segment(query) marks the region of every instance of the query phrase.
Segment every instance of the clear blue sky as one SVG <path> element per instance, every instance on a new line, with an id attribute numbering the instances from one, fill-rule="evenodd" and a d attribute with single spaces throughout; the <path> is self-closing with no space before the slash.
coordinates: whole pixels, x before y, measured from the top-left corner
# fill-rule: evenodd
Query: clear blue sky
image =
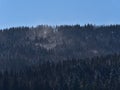
<path id="1" fill-rule="evenodd" d="M 99 25 L 100 24 L 120 24 L 120 0 L 0 0 L 0 28 L 5 28 L 15 26 L 29 26 L 41 24 L 57 25 L 62 24 L 85 24 L 90 23 Z"/>

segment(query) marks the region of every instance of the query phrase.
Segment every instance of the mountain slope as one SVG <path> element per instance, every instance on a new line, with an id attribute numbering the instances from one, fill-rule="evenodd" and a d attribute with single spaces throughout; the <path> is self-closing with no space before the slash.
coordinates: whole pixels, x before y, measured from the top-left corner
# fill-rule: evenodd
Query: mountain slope
<path id="1" fill-rule="evenodd" d="M 63 25 L 54 27 L 45 25 L 40 25 L 36 27 L 28 28 L 30 27 L 21 27 L 6 29 L 0 31 L 0 68 L 1 70 L 10 69 L 21 69 L 24 67 L 44 62 L 45 61 L 57 62 L 61 60 L 65 60 L 75 58 L 80 58 L 78 59 L 86 58 L 90 58 L 96 56 L 102 56 L 110 54 L 118 53 L 119 55 L 120 51 L 120 25 L 102 26 L 97 26 L 89 25 L 89 24 L 84 26 L 76 25 L 71 26 L 69 25 Z"/>

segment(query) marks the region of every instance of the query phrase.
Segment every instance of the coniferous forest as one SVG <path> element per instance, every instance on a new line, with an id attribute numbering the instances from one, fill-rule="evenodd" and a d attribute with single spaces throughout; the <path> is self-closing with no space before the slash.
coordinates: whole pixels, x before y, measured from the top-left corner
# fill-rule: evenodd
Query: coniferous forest
<path id="1" fill-rule="evenodd" d="M 119 90 L 120 88 L 120 25 L 97 26 L 95 25 L 88 24 L 83 26 L 77 25 L 65 25 L 55 26 L 41 25 L 34 27 L 17 27 L 2 29 L 0 31 L 0 90 Z"/>

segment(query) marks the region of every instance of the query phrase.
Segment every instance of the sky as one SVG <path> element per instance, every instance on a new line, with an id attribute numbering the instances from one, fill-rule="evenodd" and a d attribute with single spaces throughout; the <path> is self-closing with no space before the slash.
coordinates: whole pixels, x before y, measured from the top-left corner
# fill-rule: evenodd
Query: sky
<path id="1" fill-rule="evenodd" d="M 82 25 L 90 23 L 91 24 L 101 25 L 116 24 L 120 24 L 120 0 L 0 0 L 0 28 L 5 28 L 21 26 L 34 26 L 42 24 L 55 25 L 67 24 L 68 25 L 78 24 Z"/>

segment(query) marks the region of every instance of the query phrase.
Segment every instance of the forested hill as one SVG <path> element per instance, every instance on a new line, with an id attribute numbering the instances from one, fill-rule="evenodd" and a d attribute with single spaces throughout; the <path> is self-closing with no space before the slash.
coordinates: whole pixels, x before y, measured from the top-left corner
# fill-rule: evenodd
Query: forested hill
<path id="1" fill-rule="evenodd" d="M 104 56 L 116 53 L 116 54 L 120 54 L 120 25 L 99 26 L 96 26 L 88 24 L 88 25 L 83 26 L 77 25 L 66 25 L 56 26 L 40 25 L 36 27 L 19 27 L 0 30 L 0 70 L 13 69 L 22 69 L 27 66 L 35 65 L 46 61 L 53 62 L 58 62 L 64 60 L 71 60 L 72 58 L 77 59 L 91 58 L 95 56 Z"/>
<path id="2" fill-rule="evenodd" d="M 11 72 L 9 73 L 5 71 L 6 72 L 0 72 L 0 90 L 119 90 L 120 88 L 120 55 L 116 55 L 110 55 L 103 57 L 98 57 L 90 59 L 83 59 L 85 60 L 78 59 L 74 59 L 66 61 L 60 61 L 57 64 L 53 62 L 54 63 L 47 62 L 43 64 L 38 64 L 40 65 L 31 67 L 24 71 L 25 70 L 23 70 L 19 72 Z"/>

